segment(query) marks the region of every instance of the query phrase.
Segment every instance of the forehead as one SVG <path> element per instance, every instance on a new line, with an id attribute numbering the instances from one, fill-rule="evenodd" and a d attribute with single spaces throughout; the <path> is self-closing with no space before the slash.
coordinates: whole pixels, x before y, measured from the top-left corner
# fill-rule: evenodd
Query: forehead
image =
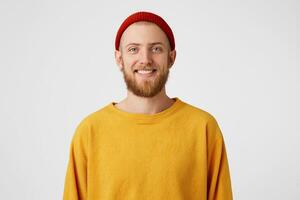
<path id="1" fill-rule="evenodd" d="M 159 26 L 153 23 L 144 21 L 140 21 L 132 24 L 125 30 L 121 38 L 121 42 L 125 45 L 129 43 L 149 43 L 160 42 L 167 45 L 168 39 L 166 35 Z"/>

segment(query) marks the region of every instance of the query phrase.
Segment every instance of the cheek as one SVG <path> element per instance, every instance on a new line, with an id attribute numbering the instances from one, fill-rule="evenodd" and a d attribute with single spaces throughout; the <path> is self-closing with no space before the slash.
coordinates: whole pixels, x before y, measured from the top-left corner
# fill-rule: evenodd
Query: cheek
<path id="1" fill-rule="evenodd" d="M 137 60 L 135 59 L 126 59 L 122 60 L 124 61 L 124 66 L 131 68 L 134 67 L 137 62 Z"/>
<path id="2" fill-rule="evenodd" d="M 133 64 L 129 62 L 124 62 L 124 69 L 127 74 L 134 75 L 134 69 L 133 71 L 134 67 L 134 64 Z"/>
<path id="3" fill-rule="evenodd" d="M 161 55 L 158 55 L 157 58 L 156 56 L 154 60 L 161 65 L 165 65 L 169 63 L 169 61 L 167 55 L 163 55 L 165 54 Z"/>

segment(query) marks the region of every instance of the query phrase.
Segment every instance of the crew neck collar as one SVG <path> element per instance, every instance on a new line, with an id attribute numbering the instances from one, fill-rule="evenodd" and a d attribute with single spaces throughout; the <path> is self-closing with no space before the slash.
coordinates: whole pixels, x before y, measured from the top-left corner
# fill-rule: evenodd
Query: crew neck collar
<path id="1" fill-rule="evenodd" d="M 126 120 L 130 120 L 139 123 L 152 123 L 157 122 L 164 118 L 165 118 L 173 113 L 174 113 L 174 111 L 183 106 L 184 102 L 183 102 L 177 97 L 170 98 L 174 100 L 175 100 L 173 104 L 164 110 L 154 114 L 133 113 L 128 112 L 120 109 L 115 106 L 117 103 L 113 101 L 108 105 L 108 109 L 115 114 L 119 115 L 121 117 Z"/>

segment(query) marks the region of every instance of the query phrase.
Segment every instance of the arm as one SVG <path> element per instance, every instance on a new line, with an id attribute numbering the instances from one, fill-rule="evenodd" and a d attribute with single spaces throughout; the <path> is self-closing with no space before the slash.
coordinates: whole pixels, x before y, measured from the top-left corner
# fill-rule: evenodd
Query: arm
<path id="1" fill-rule="evenodd" d="M 89 129 L 88 124 L 84 121 L 79 124 L 76 130 L 71 143 L 70 147 L 69 160 L 65 180 L 63 199 L 66 200 L 87 200 L 87 137 Z"/>
<path id="2" fill-rule="evenodd" d="M 214 118 L 208 122 L 207 130 L 208 138 L 209 138 L 208 143 L 208 189 L 207 187 L 208 195 L 208 200 L 233 200 L 232 193 L 230 174 L 225 145 L 222 133 L 217 122 Z"/>

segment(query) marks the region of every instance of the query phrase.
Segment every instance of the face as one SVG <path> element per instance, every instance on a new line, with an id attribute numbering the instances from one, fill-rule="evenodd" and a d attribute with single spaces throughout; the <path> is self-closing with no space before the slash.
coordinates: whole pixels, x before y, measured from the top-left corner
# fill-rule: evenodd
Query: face
<path id="1" fill-rule="evenodd" d="M 176 54 L 175 50 L 170 51 L 170 48 L 168 39 L 164 32 L 155 24 L 147 22 L 138 22 L 129 26 L 124 32 L 121 38 L 119 51 L 115 52 L 116 61 L 123 74 L 124 80 L 127 86 L 127 89 L 137 96 L 144 97 L 153 97 L 163 90 L 168 79 L 169 71 L 174 62 Z"/>

